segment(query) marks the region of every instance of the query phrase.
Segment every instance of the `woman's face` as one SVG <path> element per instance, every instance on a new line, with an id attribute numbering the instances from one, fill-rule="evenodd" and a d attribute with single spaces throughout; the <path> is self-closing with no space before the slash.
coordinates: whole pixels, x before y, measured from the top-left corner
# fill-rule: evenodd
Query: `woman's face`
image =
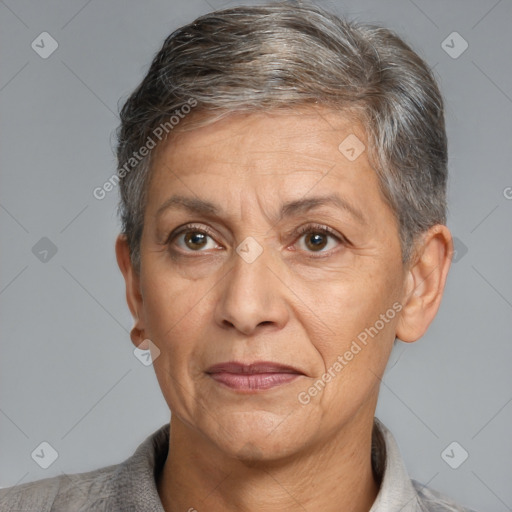
<path id="1" fill-rule="evenodd" d="M 379 383 L 394 341 L 406 276 L 402 265 L 397 220 L 380 193 L 376 174 L 369 166 L 362 127 L 326 109 L 303 109 L 285 113 L 235 115 L 206 127 L 178 134 L 156 151 L 141 243 L 140 300 L 137 324 L 161 352 L 154 362 L 157 378 L 173 416 L 224 452 L 233 456 L 279 458 L 316 446 L 349 425 L 373 418 Z M 274 363 L 270 365 L 247 366 L 259 362 Z M 226 364 L 236 362 L 246 367 Z"/>

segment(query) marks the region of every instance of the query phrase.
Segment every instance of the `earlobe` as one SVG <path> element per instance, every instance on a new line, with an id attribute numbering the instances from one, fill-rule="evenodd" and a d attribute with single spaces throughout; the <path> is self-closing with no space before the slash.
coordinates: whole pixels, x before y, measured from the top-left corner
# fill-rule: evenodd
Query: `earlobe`
<path id="1" fill-rule="evenodd" d="M 143 339 L 140 333 L 144 333 L 144 325 L 142 311 L 143 303 L 140 288 L 140 279 L 131 262 L 129 245 L 125 235 L 121 234 L 116 239 L 115 249 L 117 262 L 125 280 L 126 290 L 126 300 L 131 313 L 135 321 L 135 325 L 130 334 L 132 341 L 137 347 Z"/>
<path id="2" fill-rule="evenodd" d="M 397 325 L 396 337 L 405 342 L 412 342 L 418 340 L 425 332 L 437 313 L 442 297 L 447 276 L 451 262 L 452 252 L 452 239 L 449 229 L 443 225 L 435 225 L 428 230 L 417 243 L 415 257 L 406 275 L 406 282 L 404 288 L 403 307 Z"/>
<path id="3" fill-rule="evenodd" d="M 150 350 L 149 344 L 150 340 L 146 338 L 143 330 L 139 329 L 134 325 L 130 333 L 130 337 L 132 342 L 135 346 L 141 350 Z"/>

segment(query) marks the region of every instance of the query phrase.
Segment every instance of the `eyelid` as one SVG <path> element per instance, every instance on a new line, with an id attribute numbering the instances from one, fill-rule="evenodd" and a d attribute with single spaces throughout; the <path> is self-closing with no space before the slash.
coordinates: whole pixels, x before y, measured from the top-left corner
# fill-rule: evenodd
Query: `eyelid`
<path id="1" fill-rule="evenodd" d="M 347 245 L 351 242 L 343 235 L 328 226 L 317 223 L 310 223 L 293 229 L 286 234 L 286 238 L 293 236 L 294 238 L 294 245 L 300 237 L 307 233 L 322 232 L 336 239 L 339 243 Z M 167 245 L 171 243 L 177 237 L 189 231 L 196 231 L 205 233 L 217 243 L 214 232 L 208 225 L 196 223 L 188 223 L 178 228 L 170 233 L 165 243 Z M 328 254 L 332 251 L 319 251 L 318 254 Z"/>
<path id="2" fill-rule="evenodd" d="M 170 233 L 165 242 L 166 245 L 170 244 L 173 240 L 182 234 L 191 231 L 195 231 L 202 232 L 206 234 L 211 238 L 215 240 L 216 243 L 218 243 L 215 239 L 215 234 L 213 230 L 208 226 L 204 224 L 188 223 L 178 228 Z"/>
<path id="3" fill-rule="evenodd" d="M 300 227 L 296 230 L 294 232 L 299 235 L 312 232 L 323 232 L 328 234 L 339 240 L 347 241 L 345 237 L 333 229 L 326 225 L 315 223 L 310 223 Z"/>
<path id="4" fill-rule="evenodd" d="M 329 226 L 317 223 L 308 223 L 289 233 L 289 236 L 294 236 L 294 245 L 299 241 L 302 236 L 308 233 L 322 233 L 335 239 L 338 243 L 338 245 L 345 246 L 351 245 L 351 242 L 346 237 Z M 328 256 L 339 250 L 339 247 L 326 251 L 306 251 L 309 257 L 319 258 Z"/>

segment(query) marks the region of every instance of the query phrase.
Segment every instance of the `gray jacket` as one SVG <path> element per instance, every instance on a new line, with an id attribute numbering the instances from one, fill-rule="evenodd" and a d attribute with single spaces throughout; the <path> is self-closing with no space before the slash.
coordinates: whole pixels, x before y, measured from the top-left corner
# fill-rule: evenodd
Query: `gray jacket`
<path id="1" fill-rule="evenodd" d="M 156 487 L 156 476 L 163 466 L 168 450 L 170 426 L 166 424 L 151 435 L 139 446 L 133 455 L 120 464 L 108 466 L 90 472 L 57 476 L 0 490 L 0 512 L 22 511 L 27 512 L 164 512 Z M 453 501 L 409 478 L 397 445 L 391 433 L 377 418 L 375 422 L 381 441 L 372 447 L 374 464 L 374 468 L 381 480 L 379 492 L 370 512 L 473 512 L 468 509 L 457 505 Z"/>

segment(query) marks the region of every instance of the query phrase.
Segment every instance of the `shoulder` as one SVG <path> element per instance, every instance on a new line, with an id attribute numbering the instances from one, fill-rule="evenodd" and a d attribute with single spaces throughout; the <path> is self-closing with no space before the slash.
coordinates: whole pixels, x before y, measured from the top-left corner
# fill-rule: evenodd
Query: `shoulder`
<path id="1" fill-rule="evenodd" d="M 0 490 L 0 511 L 7 512 L 21 510 L 43 512 L 75 512 L 94 509 L 98 511 L 107 510 L 109 501 L 114 494 L 112 485 L 116 471 L 119 465 L 112 465 L 85 473 L 65 474 L 57 476 L 6 488 Z"/>
<path id="2" fill-rule="evenodd" d="M 83 512 L 92 510 L 96 512 L 110 512 L 119 510 L 124 512 L 145 510 L 163 512 L 155 480 L 165 461 L 168 452 L 169 422 L 146 438 L 131 456 L 119 464 L 111 465 L 87 472 L 71 474 L 62 473 L 58 476 L 18 485 L 0 490 L 0 512 Z"/>
<path id="3" fill-rule="evenodd" d="M 427 512 L 476 512 L 471 509 L 459 505 L 446 496 L 428 487 L 427 487 L 412 479 L 411 481 L 416 491 L 421 508 L 420 510 Z"/>
<path id="4" fill-rule="evenodd" d="M 374 472 L 381 477 L 380 489 L 371 512 L 380 512 L 384 510 L 400 510 L 404 512 L 475 512 L 458 504 L 451 499 L 411 478 L 408 473 L 397 443 L 389 430 L 376 418 L 375 421 L 376 431 L 373 436 L 372 443 L 372 461 Z M 382 438 L 378 443 L 377 432 L 381 434 Z M 374 464 L 374 460 L 380 462 Z"/>

